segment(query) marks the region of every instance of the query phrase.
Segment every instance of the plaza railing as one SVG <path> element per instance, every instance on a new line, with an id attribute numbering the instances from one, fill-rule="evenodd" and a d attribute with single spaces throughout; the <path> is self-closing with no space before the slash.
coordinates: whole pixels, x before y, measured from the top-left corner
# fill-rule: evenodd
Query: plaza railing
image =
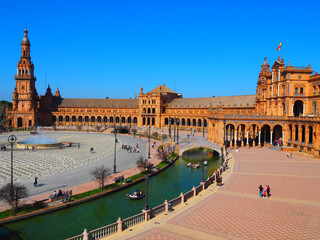
<path id="1" fill-rule="evenodd" d="M 200 185 L 194 187 L 189 191 L 184 194 L 182 193 L 177 197 L 169 201 L 165 200 L 163 204 L 157 206 L 149 210 L 143 210 L 142 213 L 130 217 L 123 220 L 119 217 L 117 222 L 98 229 L 93 230 L 89 232 L 85 229 L 83 233 L 73 237 L 65 240 L 97 240 L 108 236 L 112 234 L 121 232 L 135 225 L 149 220 L 153 218 L 162 213 L 170 211 L 172 207 L 177 206 L 186 202 L 193 197 L 197 196 L 200 192 L 208 188 L 210 185 L 215 183 L 218 176 L 220 176 L 226 168 L 226 161 L 224 164 L 211 176 L 204 182 L 200 183 Z"/>

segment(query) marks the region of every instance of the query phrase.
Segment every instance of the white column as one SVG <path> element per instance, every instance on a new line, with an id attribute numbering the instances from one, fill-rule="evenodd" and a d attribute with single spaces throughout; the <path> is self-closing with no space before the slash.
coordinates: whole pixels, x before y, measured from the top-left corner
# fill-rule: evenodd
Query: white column
<path id="1" fill-rule="evenodd" d="M 278 84 L 278 96 L 280 96 L 280 84 Z"/>
<path id="2" fill-rule="evenodd" d="M 278 81 L 280 81 L 280 68 L 278 71 Z"/>
<path id="3" fill-rule="evenodd" d="M 305 103 L 303 106 L 303 116 L 305 116 Z"/>
<path id="4" fill-rule="evenodd" d="M 274 81 L 274 70 L 272 73 L 272 84 Z"/>
<path id="5" fill-rule="evenodd" d="M 261 131 L 259 131 L 258 134 L 259 135 L 258 139 L 258 143 L 260 146 L 261 142 Z"/>
<path id="6" fill-rule="evenodd" d="M 235 144 L 237 141 L 237 131 L 235 131 Z"/>
<path id="7" fill-rule="evenodd" d="M 282 132 L 282 141 L 284 145 L 284 139 L 285 141 L 284 136 L 285 136 L 285 132 Z"/>
<path id="8" fill-rule="evenodd" d="M 273 94 L 274 90 L 273 92 L 274 88 L 275 87 L 271 86 L 271 97 L 273 97 Z"/>
<path id="9" fill-rule="evenodd" d="M 248 146 L 249 142 L 249 132 L 247 130 L 247 143 L 246 143 Z"/>
<path id="10" fill-rule="evenodd" d="M 19 73 L 19 69 L 17 67 L 17 76 Z"/>
<path id="11" fill-rule="evenodd" d="M 271 130 L 270 132 L 270 144 L 272 144 L 272 136 L 273 132 Z"/>

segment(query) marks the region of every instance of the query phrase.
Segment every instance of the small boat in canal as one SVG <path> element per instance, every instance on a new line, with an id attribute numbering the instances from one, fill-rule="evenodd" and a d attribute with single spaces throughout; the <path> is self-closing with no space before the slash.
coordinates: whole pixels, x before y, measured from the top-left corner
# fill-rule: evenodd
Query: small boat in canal
<path id="1" fill-rule="evenodd" d="M 197 164 L 189 163 L 188 162 L 187 167 L 196 168 L 200 167 L 200 164 Z"/>
<path id="2" fill-rule="evenodd" d="M 129 194 L 129 199 L 132 200 L 137 200 L 141 199 L 145 196 L 141 190 L 141 193 L 138 189 L 137 191 L 133 192 L 135 193 Z"/>

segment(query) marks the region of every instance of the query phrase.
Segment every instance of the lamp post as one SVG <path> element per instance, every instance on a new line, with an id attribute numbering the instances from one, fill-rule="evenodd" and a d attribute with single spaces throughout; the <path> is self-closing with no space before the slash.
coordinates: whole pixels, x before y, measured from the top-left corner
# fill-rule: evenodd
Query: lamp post
<path id="1" fill-rule="evenodd" d="M 114 162 L 113 169 L 113 173 L 116 173 L 116 148 L 117 138 L 116 131 L 115 118 L 114 120 L 114 131 L 115 141 L 114 156 Z"/>
<path id="2" fill-rule="evenodd" d="M 14 197 L 13 195 L 14 193 L 13 184 L 13 145 L 16 141 L 17 139 L 15 135 L 11 135 L 8 137 L 8 141 L 11 145 L 11 197 L 12 201 Z"/>
<path id="3" fill-rule="evenodd" d="M 176 142 L 176 117 L 174 117 L 173 121 L 174 119 L 174 142 Z"/>
<path id="4" fill-rule="evenodd" d="M 179 122 L 180 122 L 178 118 L 177 120 L 177 144 L 179 144 Z"/>
<path id="5" fill-rule="evenodd" d="M 201 181 L 202 183 L 205 182 L 204 177 L 204 158 L 203 156 L 201 161 L 202 165 L 202 177 Z"/>
<path id="6" fill-rule="evenodd" d="M 150 133 L 151 129 L 150 128 L 150 124 L 148 127 L 148 143 L 149 141 L 148 148 L 148 157 L 150 160 Z"/>
<path id="7" fill-rule="evenodd" d="M 173 118 L 169 117 L 169 136 L 171 139 L 171 123 L 172 119 Z"/>
<path id="8" fill-rule="evenodd" d="M 144 210 L 148 210 L 149 209 L 148 204 L 148 179 L 149 179 L 148 175 L 145 175 L 145 199 Z"/>
<path id="9" fill-rule="evenodd" d="M 224 128 L 224 132 L 223 130 L 224 134 L 223 139 L 223 145 L 226 152 L 226 133 L 225 135 L 226 128 L 226 121 L 224 118 L 223 122 Z"/>
<path id="10" fill-rule="evenodd" d="M 203 139 L 205 135 L 204 128 L 204 124 L 205 118 L 203 118 Z"/>

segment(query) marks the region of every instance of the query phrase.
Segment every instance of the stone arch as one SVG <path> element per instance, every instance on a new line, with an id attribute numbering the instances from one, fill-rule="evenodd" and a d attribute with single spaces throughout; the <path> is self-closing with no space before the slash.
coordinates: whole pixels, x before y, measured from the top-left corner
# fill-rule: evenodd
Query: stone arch
<path id="1" fill-rule="evenodd" d="M 264 146 L 266 142 L 267 143 L 270 143 L 271 139 L 270 140 L 271 134 L 271 130 L 270 130 L 271 128 L 269 124 L 264 124 L 261 128 L 261 145 Z"/>
<path id="2" fill-rule="evenodd" d="M 111 123 L 114 123 L 114 117 L 112 115 L 109 119 L 110 124 Z"/>
<path id="3" fill-rule="evenodd" d="M 21 117 L 18 117 L 17 120 L 17 127 L 19 127 L 17 128 L 22 127 L 23 123 L 23 121 Z"/>
<path id="4" fill-rule="evenodd" d="M 143 124 L 141 125 L 146 125 L 146 119 L 147 118 L 143 117 Z"/>
<path id="5" fill-rule="evenodd" d="M 108 120 L 106 116 L 103 117 L 103 122 L 105 122 L 105 124 Z"/>
<path id="6" fill-rule="evenodd" d="M 91 118 L 91 122 L 93 122 L 94 123 L 96 119 L 95 116 L 92 116 Z"/>
<path id="7" fill-rule="evenodd" d="M 152 113 L 155 114 L 155 108 L 152 108 Z"/>
<path id="8" fill-rule="evenodd" d="M 115 119 L 115 122 L 118 123 L 120 122 L 120 117 L 117 116 Z"/>
<path id="9" fill-rule="evenodd" d="M 191 126 L 191 121 L 188 117 L 187 122 L 187 126 Z"/>
<path id="10" fill-rule="evenodd" d="M 78 119 L 79 122 L 83 122 L 83 117 L 81 116 L 79 116 Z"/>
<path id="11" fill-rule="evenodd" d="M 151 109 L 149 107 L 147 110 L 147 113 L 151 113 Z"/>
<path id="12" fill-rule="evenodd" d="M 71 119 L 72 122 L 76 122 L 76 116 L 73 115 Z"/>
<path id="13" fill-rule="evenodd" d="M 148 117 L 147 120 L 147 125 L 150 126 L 150 117 Z"/>
<path id="14" fill-rule="evenodd" d="M 97 122 L 101 122 L 101 116 L 98 116 L 97 118 Z"/>
<path id="15" fill-rule="evenodd" d="M 289 139 L 292 140 L 292 132 L 293 128 L 292 130 L 292 124 L 289 124 L 288 129 L 289 127 Z"/>
<path id="16" fill-rule="evenodd" d="M 275 140 L 279 140 L 281 138 L 283 141 L 282 136 L 283 129 L 282 125 L 278 124 L 273 127 L 272 136 L 272 143 Z"/>
<path id="17" fill-rule="evenodd" d="M 156 118 L 152 117 L 152 126 L 156 125 L 155 124 L 155 119 Z"/>
<path id="18" fill-rule="evenodd" d="M 258 131 L 259 133 L 259 126 L 255 123 L 251 124 L 248 128 L 249 132 L 249 146 L 257 146 L 258 144 L 259 136 Z"/>
<path id="19" fill-rule="evenodd" d="M 182 118 L 181 121 L 181 125 L 184 126 L 185 126 L 186 122 L 184 118 Z"/>
<path id="20" fill-rule="evenodd" d="M 86 115 L 84 119 L 87 124 L 89 121 L 89 117 L 87 116 Z"/>
<path id="21" fill-rule="evenodd" d="M 68 116 L 65 116 L 65 121 L 68 122 L 70 121 L 70 116 L 66 115 Z"/>
<path id="22" fill-rule="evenodd" d="M 61 114 L 58 119 L 59 119 L 59 122 L 62 122 L 63 120 L 63 116 Z"/>
<path id="23" fill-rule="evenodd" d="M 134 117 L 133 119 L 133 123 L 137 124 L 138 122 L 137 117 Z"/>
<path id="24" fill-rule="evenodd" d="M 306 129 L 305 125 L 302 125 L 301 128 L 302 129 L 301 132 L 301 142 L 303 142 L 304 143 L 306 139 L 305 138 Z"/>
<path id="25" fill-rule="evenodd" d="M 299 137 L 299 126 L 297 124 L 294 126 L 295 138 L 294 140 L 297 144 Z"/>
<path id="26" fill-rule="evenodd" d="M 313 127 L 311 126 L 308 127 L 309 136 L 308 143 L 311 144 L 313 143 Z"/>
<path id="27" fill-rule="evenodd" d="M 229 147 L 233 146 L 234 142 L 235 127 L 234 124 L 230 123 L 229 123 L 225 125 L 225 142 L 227 147 Z"/>
<path id="28" fill-rule="evenodd" d="M 165 118 L 164 123 L 166 125 L 168 125 L 169 121 L 168 118 Z"/>
<path id="29" fill-rule="evenodd" d="M 201 127 L 202 125 L 202 120 L 200 119 L 198 119 L 198 126 Z"/>
<path id="30" fill-rule="evenodd" d="M 126 121 L 125 117 L 122 117 L 121 119 L 121 123 L 125 123 Z"/>
<path id="31" fill-rule="evenodd" d="M 205 128 L 206 126 L 207 128 L 207 119 L 204 119 L 203 123 Z"/>
<path id="32" fill-rule="evenodd" d="M 197 126 L 197 124 L 196 119 L 193 119 L 192 122 L 192 126 Z"/>
<path id="33" fill-rule="evenodd" d="M 132 119 L 133 118 L 129 117 L 128 116 L 127 121 L 130 125 L 132 123 Z"/>
<path id="34" fill-rule="evenodd" d="M 293 113 L 293 115 L 296 117 L 305 115 L 304 114 L 304 106 L 303 108 L 304 102 L 301 100 L 297 100 L 294 102 Z"/>

